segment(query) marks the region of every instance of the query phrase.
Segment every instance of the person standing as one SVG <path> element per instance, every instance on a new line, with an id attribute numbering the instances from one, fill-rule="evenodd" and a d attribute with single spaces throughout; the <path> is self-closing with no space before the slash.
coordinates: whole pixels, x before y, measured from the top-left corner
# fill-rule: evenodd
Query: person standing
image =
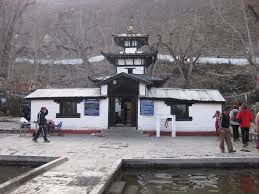
<path id="1" fill-rule="evenodd" d="M 219 119 L 220 111 L 216 111 L 213 117 L 211 118 L 216 118 L 215 123 L 216 135 L 218 139 L 219 137 Z"/>
<path id="2" fill-rule="evenodd" d="M 126 125 L 127 125 L 128 117 L 128 110 L 129 110 L 126 103 L 123 105 L 122 113 L 123 119 L 123 124 Z"/>
<path id="3" fill-rule="evenodd" d="M 230 113 L 230 123 L 232 127 L 233 131 L 233 138 L 235 143 L 238 139 L 239 141 L 239 127 L 240 123 L 238 122 L 237 115 L 239 111 L 238 110 L 236 104 L 233 109 Z"/>
<path id="4" fill-rule="evenodd" d="M 46 131 L 47 125 L 47 119 L 45 118 L 48 113 L 48 109 L 47 111 L 46 107 L 42 107 L 40 111 L 37 116 L 37 123 L 38 121 L 39 128 L 36 134 L 33 139 L 34 142 L 37 142 L 37 140 L 40 134 L 43 133 L 44 141 L 45 143 L 50 142 L 47 138 L 47 129 Z"/>
<path id="5" fill-rule="evenodd" d="M 236 118 L 240 120 L 240 125 L 242 136 L 242 142 L 244 147 L 246 147 L 248 146 L 249 136 L 250 123 L 253 119 L 253 115 L 252 114 L 246 105 L 247 104 L 242 104 L 241 109 L 242 110 L 238 113 Z"/>
<path id="6" fill-rule="evenodd" d="M 22 111 L 25 119 L 30 122 L 30 109 L 29 105 L 25 105 Z"/>
<path id="7" fill-rule="evenodd" d="M 223 113 L 222 112 L 219 116 L 219 124 L 220 142 L 220 148 L 222 153 L 226 152 L 225 151 L 224 141 L 226 143 L 228 150 L 229 153 L 236 152 L 233 148 L 231 140 L 231 132 L 229 127 L 230 125 L 229 109 L 226 107 L 225 106 Z"/>
<path id="8" fill-rule="evenodd" d="M 236 107 L 240 112 L 242 104 L 240 101 L 241 100 L 237 100 L 235 104 Z"/>

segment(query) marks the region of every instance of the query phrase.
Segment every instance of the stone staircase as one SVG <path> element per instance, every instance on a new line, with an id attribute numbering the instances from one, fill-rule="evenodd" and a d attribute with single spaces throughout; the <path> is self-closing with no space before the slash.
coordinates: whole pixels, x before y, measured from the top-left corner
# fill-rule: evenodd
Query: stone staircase
<path id="1" fill-rule="evenodd" d="M 113 182 L 111 186 L 107 192 L 104 194 L 137 194 L 139 190 L 139 186 L 135 185 L 127 185 L 127 183 L 123 181 L 117 181 Z"/>
<path id="2" fill-rule="evenodd" d="M 142 132 L 137 130 L 136 131 L 136 127 L 113 127 L 102 131 L 102 133 L 104 136 L 117 137 L 138 137 L 142 136 Z"/>

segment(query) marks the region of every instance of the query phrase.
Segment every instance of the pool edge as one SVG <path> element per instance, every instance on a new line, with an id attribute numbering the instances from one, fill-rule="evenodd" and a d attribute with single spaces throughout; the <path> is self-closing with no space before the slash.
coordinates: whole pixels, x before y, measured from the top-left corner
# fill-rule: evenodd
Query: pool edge
<path id="1" fill-rule="evenodd" d="M 213 157 L 199 158 L 194 157 L 192 158 L 176 158 L 170 159 L 166 158 L 146 159 L 141 158 L 123 159 L 119 159 L 101 180 L 93 189 L 89 194 L 102 194 L 108 188 L 111 183 L 116 177 L 118 175 L 122 168 L 132 168 L 132 165 L 134 165 L 134 169 L 150 167 L 157 167 L 158 165 L 163 168 L 172 168 L 170 167 L 179 168 L 188 168 L 199 167 L 197 168 L 206 167 L 211 168 L 238 167 L 241 165 L 248 167 L 255 167 L 259 168 L 259 157 L 248 157 L 244 158 L 236 157 L 227 157 L 217 158 Z"/>
<path id="2" fill-rule="evenodd" d="M 58 165 L 59 165 L 68 160 L 67 157 L 63 156 L 65 157 L 55 157 L 57 158 L 53 160 L 48 162 L 47 163 L 40 166 L 27 172 L 20 175 L 12 179 L 1 184 L 0 185 L 0 194 L 10 192 L 15 189 L 28 180 L 33 178 L 38 175 Z"/>

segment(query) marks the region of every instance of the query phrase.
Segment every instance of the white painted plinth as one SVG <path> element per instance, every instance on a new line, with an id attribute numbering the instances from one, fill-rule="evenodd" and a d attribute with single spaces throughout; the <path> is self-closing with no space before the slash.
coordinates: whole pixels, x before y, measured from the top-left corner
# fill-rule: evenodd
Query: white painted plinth
<path id="1" fill-rule="evenodd" d="M 172 133 L 172 137 L 176 137 L 176 122 L 175 115 L 157 115 L 156 118 L 156 137 L 160 137 L 161 125 L 161 120 L 163 124 L 163 127 L 167 128 L 168 130 L 169 128 Z M 171 119 L 171 124 L 170 121 L 167 120 Z"/>

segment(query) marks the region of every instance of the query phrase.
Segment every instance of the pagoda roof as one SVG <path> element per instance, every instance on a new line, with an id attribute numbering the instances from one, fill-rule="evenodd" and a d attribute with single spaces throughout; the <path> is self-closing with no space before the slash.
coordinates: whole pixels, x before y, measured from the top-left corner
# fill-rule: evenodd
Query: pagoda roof
<path id="1" fill-rule="evenodd" d="M 129 59 L 142 58 L 146 58 L 147 63 L 143 65 L 147 67 L 155 63 L 157 59 L 157 52 L 159 51 L 154 51 L 156 52 L 149 52 L 151 53 L 146 52 L 128 53 L 105 53 L 101 52 L 102 55 L 112 64 L 116 66 L 118 66 L 117 61 L 117 59 Z"/>
<path id="2" fill-rule="evenodd" d="M 102 55 L 106 57 L 106 56 L 109 57 L 127 58 L 129 57 L 129 58 L 138 56 L 139 57 L 154 57 L 152 56 L 157 55 L 158 51 L 153 51 L 155 52 L 143 52 L 127 53 L 107 53 L 101 52 Z"/>
<path id="3" fill-rule="evenodd" d="M 132 37 L 136 37 L 143 38 L 143 37 L 147 38 L 150 36 L 147 34 L 133 33 L 123 33 L 119 34 L 114 34 L 111 36 L 116 37 L 126 37 L 124 38 Z"/>
<path id="4" fill-rule="evenodd" d="M 137 81 L 147 83 L 145 84 L 150 85 L 158 87 L 162 86 L 168 79 L 169 78 L 164 79 L 150 75 L 146 74 L 129 74 L 122 72 L 123 73 L 113 75 L 97 76 L 89 78 L 90 80 L 98 85 L 101 85 L 109 83 L 111 81 L 120 77 L 126 77 L 130 79 L 133 79 Z"/>

